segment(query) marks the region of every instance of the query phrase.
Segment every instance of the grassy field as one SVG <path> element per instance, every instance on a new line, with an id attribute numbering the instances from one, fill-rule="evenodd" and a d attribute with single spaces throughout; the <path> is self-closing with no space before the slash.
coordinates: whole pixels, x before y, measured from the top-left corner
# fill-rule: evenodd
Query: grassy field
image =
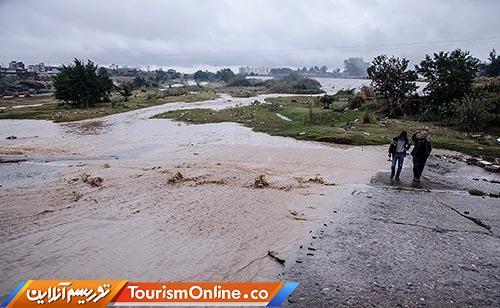
<path id="1" fill-rule="evenodd" d="M 482 139 L 477 141 L 466 134 L 446 127 L 404 119 L 392 120 L 377 119 L 376 113 L 368 102 L 362 109 L 348 109 L 346 101 L 341 100 L 332 104 L 332 109 L 323 109 L 318 97 L 304 96 L 296 96 L 294 97 L 282 97 L 267 99 L 268 104 L 256 103 L 250 106 L 238 107 L 217 111 L 205 109 L 177 110 L 156 115 L 155 118 L 167 118 L 195 124 L 227 122 L 235 122 L 249 127 L 257 131 L 274 135 L 291 137 L 302 140 L 308 140 L 356 145 L 379 145 L 388 144 L 392 138 L 404 129 L 410 134 L 418 129 L 426 127 L 430 130 L 433 147 L 458 151 L 472 155 L 481 155 L 491 157 L 500 157 L 500 146 L 495 144 L 495 140 Z"/>
<path id="2" fill-rule="evenodd" d="M 191 102 L 215 99 L 218 96 L 213 92 L 198 92 L 193 94 L 189 94 L 176 96 L 164 96 L 157 92 L 134 92 L 134 94 L 126 103 L 120 96 L 114 96 L 110 98 L 113 103 L 101 104 L 91 108 L 74 108 L 66 106 L 60 106 L 54 98 L 41 97 L 38 99 L 34 97 L 29 98 L 30 104 L 43 104 L 40 106 L 34 106 L 18 108 L 8 107 L 0 113 L 0 119 L 33 119 L 50 120 L 56 122 L 68 122 L 100 117 L 118 113 L 130 111 L 162 104 L 181 101 L 186 102 Z M 8 99 L 0 99 L 0 106 L 9 106 L 26 104 L 26 99 L 22 98 L 10 98 Z"/>

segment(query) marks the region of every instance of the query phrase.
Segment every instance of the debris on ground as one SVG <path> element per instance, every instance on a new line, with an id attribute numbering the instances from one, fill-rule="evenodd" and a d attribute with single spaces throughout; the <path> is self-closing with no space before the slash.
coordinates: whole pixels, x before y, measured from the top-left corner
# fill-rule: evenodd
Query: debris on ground
<path id="1" fill-rule="evenodd" d="M 303 221 L 307 220 L 304 216 L 304 214 L 302 213 L 300 213 L 294 210 L 289 210 L 289 212 L 293 219 L 298 220 L 305 220 Z"/>
<path id="2" fill-rule="evenodd" d="M 220 179 L 218 180 L 204 180 L 196 181 L 195 184 L 198 185 L 216 184 L 217 185 L 226 185 L 227 183 L 228 182 L 224 179 Z"/>
<path id="3" fill-rule="evenodd" d="M 286 260 L 280 258 L 276 256 L 276 252 L 270 251 L 269 250 L 267 255 L 282 265 L 284 265 L 286 261 Z"/>
<path id="4" fill-rule="evenodd" d="M 6 139 L 11 140 L 16 139 L 18 138 L 14 135 L 6 137 Z"/>
<path id="5" fill-rule="evenodd" d="M 290 185 L 284 185 L 278 188 L 281 190 L 286 191 L 287 191 L 287 192 L 292 190 L 292 186 Z"/>
<path id="6" fill-rule="evenodd" d="M 459 154 L 455 155 L 448 156 L 433 155 L 438 158 L 445 159 L 451 158 L 456 160 L 459 161 L 467 163 L 468 165 L 472 165 L 483 168 L 484 169 L 490 172 L 496 173 L 500 173 L 500 162 L 498 158 L 493 158 L 495 159 L 490 158 L 476 157 L 470 157 L 462 154 Z"/>
<path id="7" fill-rule="evenodd" d="M 482 196 L 486 195 L 486 193 L 480 190 L 476 189 L 470 189 L 469 192 L 470 195 L 477 196 Z"/>
<path id="8" fill-rule="evenodd" d="M 265 175 L 259 175 L 255 180 L 253 186 L 255 188 L 260 188 L 269 187 L 270 185 L 270 184 L 265 177 Z"/>
<path id="9" fill-rule="evenodd" d="M 71 201 L 76 202 L 80 200 L 83 196 L 84 195 L 75 191 L 72 191 L 72 194 Z"/>
<path id="10" fill-rule="evenodd" d="M 103 180 L 102 178 L 97 176 L 95 177 L 93 177 L 88 174 L 84 173 L 81 177 L 82 182 L 86 183 L 93 187 L 98 187 L 102 186 Z"/>
<path id="11" fill-rule="evenodd" d="M 329 186 L 333 186 L 336 184 L 334 183 L 330 183 L 325 181 L 323 177 L 322 177 L 318 174 L 314 178 L 310 178 L 306 181 L 308 182 L 320 184 Z"/>
<path id="12" fill-rule="evenodd" d="M 309 182 L 321 184 L 325 184 L 325 180 L 319 175 L 317 175 L 313 178 L 310 178 L 306 181 Z"/>
<path id="13" fill-rule="evenodd" d="M 170 184 L 175 184 L 183 181 L 184 179 L 184 177 L 182 173 L 178 172 L 175 175 L 169 179 L 167 183 Z"/>
<path id="14" fill-rule="evenodd" d="M 110 168 L 110 165 L 108 163 L 104 163 L 103 166 L 103 168 Z"/>

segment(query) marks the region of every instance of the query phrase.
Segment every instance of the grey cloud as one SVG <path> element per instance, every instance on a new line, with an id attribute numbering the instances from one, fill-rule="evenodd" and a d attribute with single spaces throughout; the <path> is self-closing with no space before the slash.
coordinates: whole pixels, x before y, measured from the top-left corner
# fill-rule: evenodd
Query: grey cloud
<path id="1" fill-rule="evenodd" d="M 417 61 L 426 53 L 459 47 L 470 50 L 478 57 L 484 59 L 492 48 L 500 46 L 500 20 L 496 17 L 500 11 L 500 1 L 491 0 L 415 1 L 281 0 L 157 0 L 149 1 L 127 0 L 77 0 L 73 1 L 55 0 L 0 0 L 0 62 L 6 63 L 11 58 L 31 62 L 42 61 L 54 64 L 68 62 L 72 57 L 89 58 L 100 64 L 177 66 L 176 67 L 204 66 L 271 65 L 305 66 L 326 64 L 330 67 L 340 67 L 346 57 L 359 56 L 369 59 L 380 53 L 396 54 Z M 494 37 L 499 38 L 491 41 L 469 41 L 398 46 L 393 44 L 403 42 L 422 42 L 477 38 Z M 324 48 L 333 46 L 350 48 Z M 318 49 L 296 50 L 313 47 Z"/>

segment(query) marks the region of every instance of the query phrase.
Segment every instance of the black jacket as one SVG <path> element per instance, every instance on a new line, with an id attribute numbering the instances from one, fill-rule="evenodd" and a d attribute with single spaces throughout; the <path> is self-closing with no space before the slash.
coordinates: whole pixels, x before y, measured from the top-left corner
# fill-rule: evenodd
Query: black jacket
<path id="1" fill-rule="evenodd" d="M 397 149 L 397 144 L 399 137 L 394 137 L 392 142 L 391 143 L 389 147 L 389 154 L 395 154 Z M 409 149 L 410 148 L 410 144 L 408 139 L 406 139 L 405 142 L 405 151 Z"/>
<path id="2" fill-rule="evenodd" d="M 418 138 L 417 139 L 416 134 L 413 134 L 411 138 L 414 143 L 414 147 L 411 153 L 412 156 L 422 158 L 427 158 L 430 154 L 432 150 L 432 146 L 430 142 L 425 138 Z"/>

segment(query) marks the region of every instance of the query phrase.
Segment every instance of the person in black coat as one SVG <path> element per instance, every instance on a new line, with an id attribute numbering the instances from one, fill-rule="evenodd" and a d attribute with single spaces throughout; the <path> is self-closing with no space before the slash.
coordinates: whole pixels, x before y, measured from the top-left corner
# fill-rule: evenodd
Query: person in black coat
<path id="1" fill-rule="evenodd" d="M 414 144 L 414 147 L 411 153 L 413 157 L 413 169 L 414 177 L 413 181 L 418 184 L 423 171 L 427 160 L 430 155 L 432 148 L 430 141 L 428 139 L 428 132 L 424 130 L 417 136 L 417 133 L 414 133 L 411 138 Z"/>

